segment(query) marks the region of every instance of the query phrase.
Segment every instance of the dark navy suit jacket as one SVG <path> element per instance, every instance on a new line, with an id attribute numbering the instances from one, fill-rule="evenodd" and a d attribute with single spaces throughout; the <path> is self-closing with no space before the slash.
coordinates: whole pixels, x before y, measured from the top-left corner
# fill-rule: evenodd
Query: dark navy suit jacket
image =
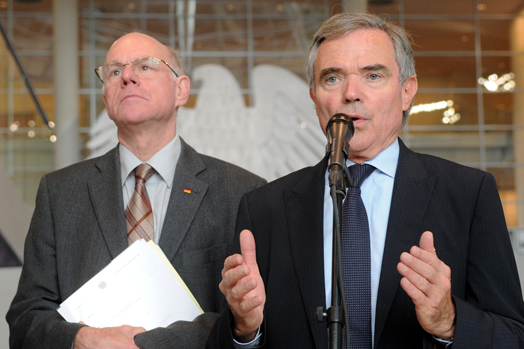
<path id="1" fill-rule="evenodd" d="M 452 348 L 524 348 L 524 306 L 518 274 L 504 216 L 495 181 L 491 174 L 434 157 L 413 152 L 400 141 L 399 160 L 395 179 L 378 292 L 374 343 L 376 348 L 433 348 L 437 342 L 419 326 L 412 300 L 400 286 L 401 276 L 396 269 L 401 253 L 418 244 L 421 235 L 425 230 L 433 231 L 437 256 L 451 268 L 452 293 L 456 308 L 456 328 Z M 326 159 L 314 167 L 306 168 L 245 195 L 241 202 L 237 224 L 237 235 L 243 229 L 249 229 L 254 233 L 257 249 L 257 260 L 266 290 L 265 319 L 262 329 L 264 348 L 328 348 L 327 324 L 316 322 L 315 309 L 325 304 L 323 240 L 323 214 Z M 227 348 L 231 346 L 230 313 L 227 306 L 216 324 L 208 341 L 208 348 Z"/>

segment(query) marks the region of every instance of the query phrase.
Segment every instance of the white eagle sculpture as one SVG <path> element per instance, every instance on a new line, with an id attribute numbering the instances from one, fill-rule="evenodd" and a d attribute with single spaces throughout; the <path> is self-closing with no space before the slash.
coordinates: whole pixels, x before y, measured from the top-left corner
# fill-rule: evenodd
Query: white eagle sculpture
<path id="1" fill-rule="evenodd" d="M 233 163 L 261 176 L 270 181 L 306 166 L 313 165 L 323 157 L 325 152 L 326 139 L 319 126 L 313 103 L 310 98 L 307 83 L 295 74 L 281 67 L 270 65 L 259 65 L 254 68 L 252 76 L 253 102 L 251 107 L 246 107 L 240 86 L 231 72 L 221 65 L 207 64 L 193 69 L 192 83 L 201 83 L 194 108 L 181 107 L 178 112 L 177 121 L 177 133 L 199 152 Z M 91 157 L 102 155 L 117 144 L 116 127 L 104 110 L 90 130 L 91 139 L 85 144 L 91 152 Z"/>

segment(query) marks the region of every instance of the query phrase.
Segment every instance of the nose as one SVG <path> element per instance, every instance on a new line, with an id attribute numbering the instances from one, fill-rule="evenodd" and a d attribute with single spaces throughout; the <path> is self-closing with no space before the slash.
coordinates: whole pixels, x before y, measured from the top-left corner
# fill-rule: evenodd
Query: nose
<path id="1" fill-rule="evenodd" d="M 345 103 L 348 103 L 361 102 L 361 94 L 360 82 L 359 78 L 355 76 L 351 76 L 346 80 L 346 84 L 344 92 L 344 97 Z"/>
<path id="2" fill-rule="evenodd" d="M 124 70 L 122 71 L 121 82 L 122 86 L 126 86 L 129 84 L 139 84 L 139 79 L 132 68 L 131 65 L 127 64 L 125 65 L 124 66 Z"/>

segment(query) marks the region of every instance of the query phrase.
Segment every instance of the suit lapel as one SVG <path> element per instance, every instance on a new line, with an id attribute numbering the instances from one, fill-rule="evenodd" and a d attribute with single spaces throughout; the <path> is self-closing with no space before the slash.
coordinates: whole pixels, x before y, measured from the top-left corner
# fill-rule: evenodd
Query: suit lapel
<path id="1" fill-rule="evenodd" d="M 205 170 L 206 167 L 201 157 L 195 150 L 190 147 L 181 139 L 181 152 L 174 176 L 172 189 L 159 243 L 168 260 L 172 260 L 176 254 L 190 227 L 196 213 L 208 188 L 208 184 L 197 178 L 197 174 Z M 188 194 L 186 189 L 191 190 Z"/>
<path id="2" fill-rule="evenodd" d="M 384 252 L 377 301 L 375 332 L 375 345 L 378 343 L 383 330 L 394 298 L 400 283 L 401 276 L 396 269 L 402 252 L 407 251 L 414 245 L 418 245 L 418 240 L 422 232 L 420 228 L 422 220 L 433 191 L 436 180 L 436 176 L 428 174 L 424 166 L 420 161 L 417 155 L 406 147 L 399 138 L 400 151 L 398 165 L 395 177 Z"/>
<path id="3" fill-rule="evenodd" d="M 310 170 L 298 181 L 294 187 L 284 191 L 285 208 L 288 219 L 288 225 L 291 251 L 295 270 L 298 280 L 305 309 L 308 314 L 308 320 L 314 339 L 317 348 L 325 347 L 327 340 L 327 325 L 320 326 L 314 315 L 317 307 L 325 305 L 324 271 L 323 238 L 323 217 L 324 193 L 326 161 L 322 161 Z"/>
<path id="4" fill-rule="evenodd" d="M 89 193 L 92 205 L 100 227 L 102 235 L 109 250 L 112 258 L 114 258 L 128 247 L 123 201 L 122 198 L 122 187 L 120 175 L 120 164 L 117 147 L 98 159 L 95 164 L 99 171 L 98 175 L 92 177 L 88 182 Z"/>

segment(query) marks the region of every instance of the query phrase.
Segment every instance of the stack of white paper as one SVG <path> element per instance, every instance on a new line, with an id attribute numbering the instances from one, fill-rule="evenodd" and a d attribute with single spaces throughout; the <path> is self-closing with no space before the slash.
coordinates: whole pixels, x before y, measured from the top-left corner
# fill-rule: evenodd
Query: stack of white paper
<path id="1" fill-rule="evenodd" d="M 199 305 L 183 281 L 164 255 L 160 248 L 151 241 L 138 240 L 119 255 L 106 267 L 62 303 L 57 311 L 69 322 L 83 322 L 92 327 L 111 327 L 123 325 L 140 326 L 148 330 L 160 327 L 165 327 L 176 321 L 182 320 L 191 321 L 203 312 Z"/>

